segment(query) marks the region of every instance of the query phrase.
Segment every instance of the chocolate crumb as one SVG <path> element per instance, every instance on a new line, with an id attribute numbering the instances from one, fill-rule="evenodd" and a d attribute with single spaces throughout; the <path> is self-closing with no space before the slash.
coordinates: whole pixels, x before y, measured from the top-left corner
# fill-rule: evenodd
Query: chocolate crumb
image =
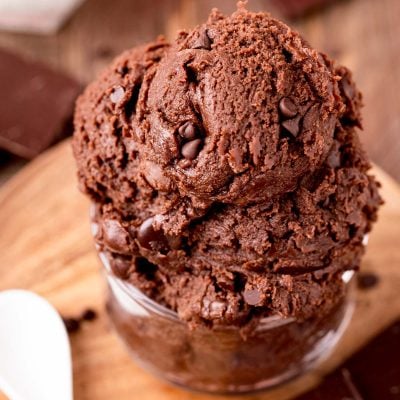
<path id="1" fill-rule="evenodd" d="M 390 393 L 394 395 L 399 394 L 400 394 L 400 385 L 396 386 L 392 386 L 390 389 Z"/>
<path id="2" fill-rule="evenodd" d="M 374 287 L 378 284 L 379 280 L 379 278 L 376 274 L 368 272 L 364 272 L 366 273 L 359 273 L 357 276 L 357 285 L 359 289 L 364 290 L 370 289 Z"/>
<path id="3" fill-rule="evenodd" d="M 87 321 L 92 321 L 96 319 L 97 317 L 97 313 L 93 309 L 87 308 L 82 314 L 82 320 Z"/>
<path id="4" fill-rule="evenodd" d="M 210 38 L 209 38 L 207 30 L 203 30 L 200 34 L 199 37 L 195 43 L 192 48 L 194 49 L 198 49 L 211 50 L 211 45 L 212 43 Z"/>
<path id="5" fill-rule="evenodd" d="M 62 319 L 64 323 L 66 329 L 69 334 L 74 333 L 80 330 L 80 322 L 78 319 L 74 318 L 66 317 L 62 317 Z"/>

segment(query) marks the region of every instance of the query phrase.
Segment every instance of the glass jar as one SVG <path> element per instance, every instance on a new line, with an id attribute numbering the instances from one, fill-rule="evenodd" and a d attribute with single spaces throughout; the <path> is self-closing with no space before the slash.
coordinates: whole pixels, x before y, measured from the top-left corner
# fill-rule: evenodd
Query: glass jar
<path id="1" fill-rule="evenodd" d="M 322 317 L 317 315 L 301 322 L 294 319 L 275 316 L 261 319 L 255 329 L 246 335 L 237 327 L 220 327 L 212 329 L 201 326 L 191 330 L 187 324 L 180 320 L 175 312 L 156 303 L 132 285 L 114 276 L 106 256 L 100 252 L 100 257 L 104 265 L 109 289 L 107 308 L 110 317 L 116 331 L 137 363 L 154 374 L 173 383 L 190 389 L 218 393 L 243 393 L 275 386 L 305 372 L 328 355 L 340 338 L 351 317 L 354 304 L 350 296 L 353 271 L 348 271 L 343 274 L 347 294 L 334 306 L 330 313 Z"/>

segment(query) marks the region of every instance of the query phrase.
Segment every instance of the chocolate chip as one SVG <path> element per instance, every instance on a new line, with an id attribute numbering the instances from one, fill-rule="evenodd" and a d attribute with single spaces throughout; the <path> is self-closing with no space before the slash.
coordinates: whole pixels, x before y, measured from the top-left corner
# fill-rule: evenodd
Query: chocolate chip
<path id="1" fill-rule="evenodd" d="M 125 253 L 129 250 L 128 248 L 128 233 L 125 229 L 120 223 L 119 221 L 115 220 L 105 220 L 102 225 L 103 237 L 104 244 L 111 250 L 120 253 Z"/>
<path id="2" fill-rule="evenodd" d="M 85 321 L 92 321 L 97 318 L 97 314 L 94 310 L 90 309 L 86 309 L 82 314 L 81 318 Z"/>
<path id="3" fill-rule="evenodd" d="M 110 98 L 111 102 L 116 103 L 120 102 L 122 99 L 125 93 L 125 91 L 121 86 L 117 86 L 110 95 Z"/>
<path id="4" fill-rule="evenodd" d="M 181 153 L 184 158 L 188 160 L 192 160 L 196 158 L 200 151 L 202 140 L 200 139 L 195 139 L 186 143 L 182 146 Z"/>
<path id="5" fill-rule="evenodd" d="M 246 303 L 250 305 L 256 305 L 260 302 L 261 298 L 261 294 L 259 290 L 255 289 L 248 289 L 243 292 L 243 297 Z"/>
<path id="6" fill-rule="evenodd" d="M 66 329 L 68 333 L 72 333 L 77 332 L 80 328 L 80 322 L 78 319 L 72 318 L 62 317 Z"/>
<path id="7" fill-rule="evenodd" d="M 340 85 L 344 94 L 347 98 L 348 100 L 352 100 L 354 98 L 355 94 L 355 90 L 353 86 L 347 77 L 343 77 L 341 81 L 340 80 Z"/>
<path id="8" fill-rule="evenodd" d="M 297 115 L 297 108 L 293 101 L 288 98 L 289 97 L 285 97 L 280 100 L 279 105 L 279 109 L 282 115 L 286 118 L 291 118 Z"/>
<path id="9" fill-rule="evenodd" d="M 178 132 L 180 136 L 186 139 L 191 140 L 195 139 L 197 135 L 197 131 L 196 127 L 192 122 L 188 121 L 189 122 L 185 122 L 180 128 L 179 126 Z"/>
<path id="10" fill-rule="evenodd" d="M 207 31 L 205 28 L 200 34 L 198 38 L 192 47 L 194 49 L 200 49 L 211 50 L 211 44 L 212 44 L 211 40 L 208 35 Z"/>
<path id="11" fill-rule="evenodd" d="M 369 289 L 374 287 L 378 284 L 379 280 L 379 278 L 376 274 L 372 273 L 359 273 L 357 276 L 357 284 L 358 288 L 363 289 Z"/>
<path id="12" fill-rule="evenodd" d="M 129 276 L 130 270 L 132 265 L 131 261 L 118 257 L 113 257 L 112 261 L 110 263 L 112 271 L 116 277 L 117 277 L 121 279 L 127 279 Z"/>
<path id="13" fill-rule="evenodd" d="M 143 173 L 146 180 L 154 189 L 159 190 L 164 190 L 164 191 L 168 189 L 170 185 L 170 180 L 164 175 L 163 168 L 159 165 L 150 161 L 145 161 L 143 164 L 144 168 Z"/>
<path id="14" fill-rule="evenodd" d="M 300 131 L 300 116 L 297 116 L 297 117 L 283 121 L 282 123 L 282 127 L 289 132 L 292 136 L 297 137 Z"/>
<path id="15" fill-rule="evenodd" d="M 154 217 L 150 217 L 143 222 L 140 227 L 138 233 L 137 238 L 141 246 L 148 249 L 152 249 L 152 247 L 156 247 L 165 246 L 166 242 L 166 239 L 162 231 L 156 230 L 153 226 Z"/>
<path id="16" fill-rule="evenodd" d="M 326 160 L 327 165 L 331 168 L 334 169 L 338 168 L 341 164 L 341 156 L 340 152 L 336 150 L 330 152 Z"/>

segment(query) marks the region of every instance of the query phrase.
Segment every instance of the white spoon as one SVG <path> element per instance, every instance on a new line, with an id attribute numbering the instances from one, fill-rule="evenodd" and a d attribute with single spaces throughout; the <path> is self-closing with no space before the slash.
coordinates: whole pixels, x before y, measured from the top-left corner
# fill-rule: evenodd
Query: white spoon
<path id="1" fill-rule="evenodd" d="M 0 390 L 12 400 L 73 400 L 71 360 L 69 340 L 62 320 L 56 310 L 44 299 L 34 293 L 22 290 L 9 290 L 0 293 Z"/>

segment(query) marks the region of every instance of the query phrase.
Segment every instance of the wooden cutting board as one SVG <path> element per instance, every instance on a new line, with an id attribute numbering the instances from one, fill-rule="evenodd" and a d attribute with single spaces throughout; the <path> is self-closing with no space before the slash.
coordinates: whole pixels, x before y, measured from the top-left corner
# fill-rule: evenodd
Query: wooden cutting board
<path id="1" fill-rule="evenodd" d="M 71 154 L 70 143 L 66 141 L 44 154 L 26 167 L 0 190 L 0 290 L 12 288 L 23 288 L 32 290 L 46 297 L 64 315 L 77 316 L 87 307 L 95 309 L 100 317 L 83 325 L 82 330 L 71 335 L 71 340 L 74 371 L 75 400 L 126 400 L 130 399 L 151 400 L 200 400 L 229 398 L 222 396 L 210 396 L 186 392 L 162 382 L 143 371 L 132 362 L 122 346 L 110 329 L 104 309 L 104 284 L 100 272 L 100 266 L 89 231 L 88 202 L 77 190 L 74 161 Z M 381 192 L 386 202 L 380 212 L 379 221 L 371 235 L 367 253 L 363 262 L 363 270 L 376 272 L 380 278 L 379 284 L 374 288 L 357 293 L 357 305 L 354 317 L 344 337 L 330 359 L 315 371 L 277 389 L 251 396 L 236 397 L 240 399 L 263 400 L 283 400 L 288 399 L 316 384 L 321 376 L 343 360 L 393 320 L 400 315 L 400 187 L 377 167 L 375 172 L 383 186 Z"/>

